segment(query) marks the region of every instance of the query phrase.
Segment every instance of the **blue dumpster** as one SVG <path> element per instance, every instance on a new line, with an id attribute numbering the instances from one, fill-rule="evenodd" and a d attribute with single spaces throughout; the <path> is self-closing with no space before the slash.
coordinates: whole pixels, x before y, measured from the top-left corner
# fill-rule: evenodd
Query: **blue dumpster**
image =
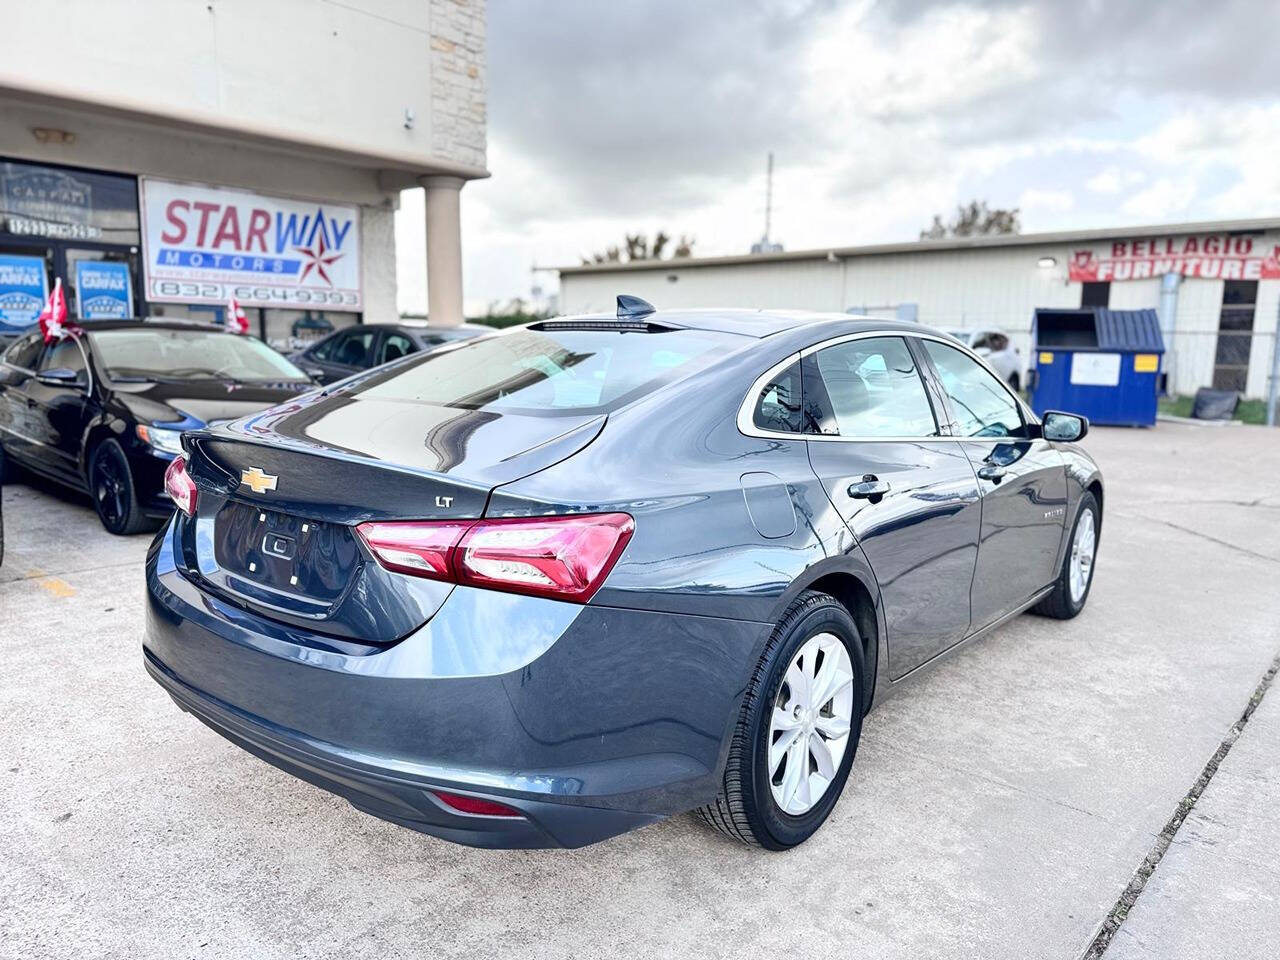
<path id="1" fill-rule="evenodd" d="M 1060 410 L 1084 415 L 1095 425 L 1154 426 L 1156 418 L 1159 376 L 1164 346 L 1156 310 L 1111 310 L 1103 308 L 1064 309 L 1043 308 L 1035 310 L 1032 335 L 1035 374 L 1031 399 L 1032 409 L 1040 416 L 1047 410 Z"/>

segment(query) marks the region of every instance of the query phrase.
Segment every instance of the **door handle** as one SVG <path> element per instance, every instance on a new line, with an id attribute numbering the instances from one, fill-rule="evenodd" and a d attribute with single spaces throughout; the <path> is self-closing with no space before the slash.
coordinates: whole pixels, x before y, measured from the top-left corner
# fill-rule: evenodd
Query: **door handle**
<path id="1" fill-rule="evenodd" d="M 863 475 L 862 480 L 851 483 L 847 492 L 850 497 L 856 499 L 866 499 L 874 503 L 878 503 L 882 497 L 890 491 L 890 483 L 880 480 L 873 474 Z"/>
<path id="2" fill-rule="evenodd" d="M 1008 472 L 1004 466 L 997 464 L 985 464 L 977 470 L 977 475 L 980 479 L 989 481 L 998 485 Z"/>

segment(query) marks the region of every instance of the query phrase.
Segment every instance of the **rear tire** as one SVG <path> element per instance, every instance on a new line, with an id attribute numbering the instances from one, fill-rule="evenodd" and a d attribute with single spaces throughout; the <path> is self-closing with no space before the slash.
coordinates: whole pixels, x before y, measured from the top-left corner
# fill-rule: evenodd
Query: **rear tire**
<path id="1" fill-rule="evenodd" d="M 784 850 L 802 843 L 816 832 L 834 808 L 848 778 L 860 736 L 864 705 L 865 671 L 862 638 L 847 609 L 828 594 L 807 590 L 792 604 L 773 631 L 747 689 L 733 736 L 719 797 L 695 811 L 703 821 L 731 838 L 772 850 Z"/>
<path id="2" fill-rule="evenodd" d="M 88 471 L 89 491 L 99 517 L 105 529 L 116 535 L 131 535 L 141 531 L 147 526 L 147 520 L 137 500 L 135 487 L 127 459 L 118 442 L 108 438 L 98 445 L 91 454 Z"/>
<path id="3" fill-rule="evenodd" d="M 1034 612 L 1057 619 L 1072 619 L 1083 610 L 1091 590 L 1100 524 L 1100 514 L 1096 499 L 1092 493 L 1086 492 L 1082 496 L 1060 571 L 1052 592 L 1034 608 Z"/>

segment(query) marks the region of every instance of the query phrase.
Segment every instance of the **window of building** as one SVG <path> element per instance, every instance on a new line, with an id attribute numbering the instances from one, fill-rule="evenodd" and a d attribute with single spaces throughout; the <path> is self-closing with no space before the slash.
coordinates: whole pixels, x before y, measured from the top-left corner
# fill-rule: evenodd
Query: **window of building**
<path id="1" fill-rule="evenodd" d="M 1110 281 L 1082 283 L 1081 296 L 1081 308 L 1095 307 L 1108 308 L 1109 304 Z"/>

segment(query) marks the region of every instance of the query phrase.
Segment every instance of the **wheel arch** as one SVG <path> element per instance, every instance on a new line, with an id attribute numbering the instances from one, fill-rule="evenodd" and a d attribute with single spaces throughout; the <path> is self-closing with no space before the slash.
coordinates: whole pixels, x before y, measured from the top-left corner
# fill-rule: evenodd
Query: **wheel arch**
<path id="1" fill-rule="evenodd" d="M 779 619 L 801 593 L 808 591 L 818 591 L 828 594 L 848 610 L 861 635 L 868 681 L 863 712 L 868 712 L 876 698 L 881 678 L 887 678 L 887 633 L 878 585 L 870 568 L 858 549 L 857 556 L 846 555 L 821 561 L 808 568 L 796 578 L 780 599 L 774 612 L 774 622 Z"/>

